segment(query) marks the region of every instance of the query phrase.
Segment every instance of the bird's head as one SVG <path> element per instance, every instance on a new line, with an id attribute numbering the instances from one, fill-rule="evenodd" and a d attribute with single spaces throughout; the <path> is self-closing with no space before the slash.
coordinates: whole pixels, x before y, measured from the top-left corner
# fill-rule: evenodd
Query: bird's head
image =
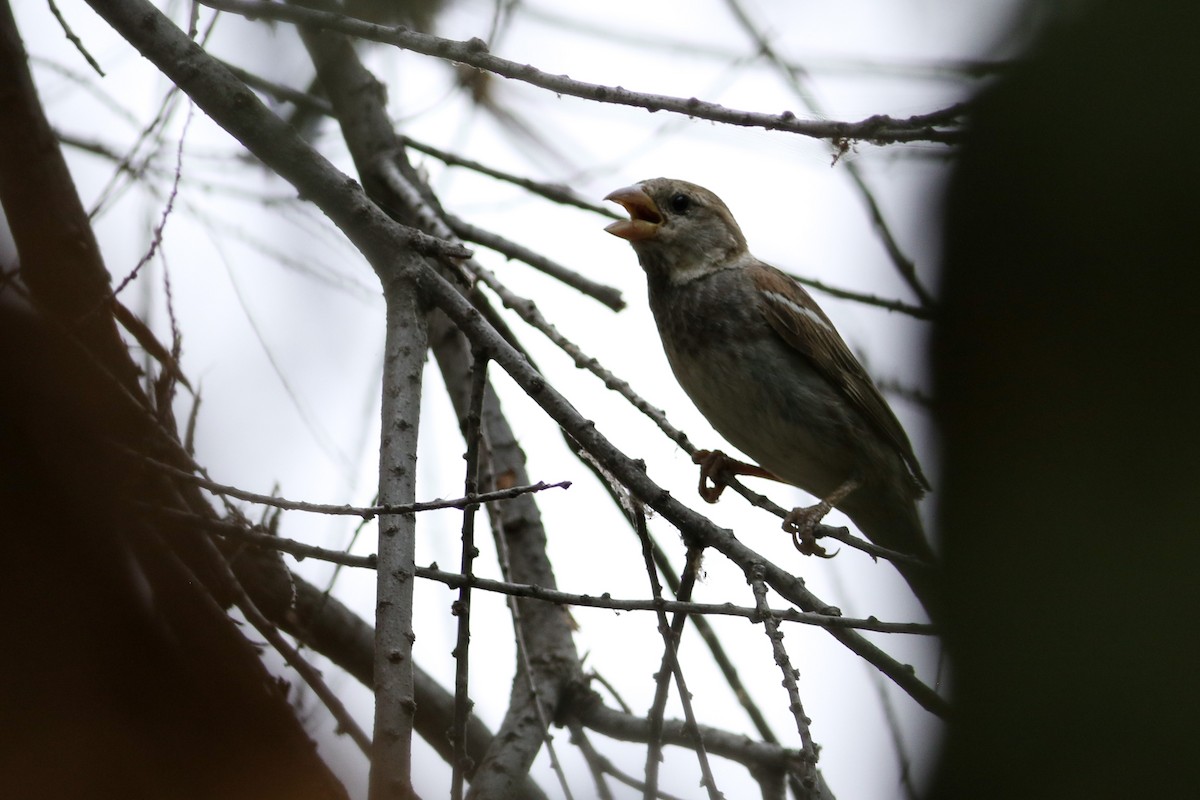
<path id="1" fill-rule="evenodd" d="M 612 192 L 604 198 L 622 205 L 630 215 L 630 219 L 616 221 L 604 229 L 630 242 L 645 270 L 678 285 L 733 265 L 747 255 L 746 241 L 731 213 L 719 197 L 705 188 L 678 179 L 654 178 Z"/>

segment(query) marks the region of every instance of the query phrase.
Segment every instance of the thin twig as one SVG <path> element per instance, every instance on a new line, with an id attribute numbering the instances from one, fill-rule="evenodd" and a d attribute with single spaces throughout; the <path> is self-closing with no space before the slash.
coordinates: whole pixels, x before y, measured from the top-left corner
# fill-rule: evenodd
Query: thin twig
<path id="1" fill-rule="evenodd" d="M 905 314 L 921 320 L 933 320 L 936 316 L 937 311 L 934 305 L 915 305 L 892 299 L 835 287 L 818 280 L 789 273 L 791 277 L 799 283 L 831 296 L 849 300 Z"/>
<path id="2" fill-rule="evenodd" d="M 105 73 L 99 64 L 93 57 L 79 38 L 72 30 L 54 0 L 48 0 L 49 7 L 53 15 L 60 25 L 66 37 L 75 47 L 100 77 L 105 77 Z"/>
<path id="3" fill-rule="evenodd" d="M 670 670 L 664 662 L 655 676 L 655 694 L 647 716 L 649 727 L 648 744 L 644 768 L 645 782 L 643 789 L 643 800 L 653 800 L 657 791 L 659 766 L 663 759 L 662 752 L 663 742 L 662 738 L 664 713 L 670 685 Z M 653 596 L 657 599 L 662 599 L 661 586 L 652 556 L 650 539 L 642 506 L 635 501 L 631 501 L 631 512 L 642 547 L 645 568 L 650 582 Z M 669 650 L 672 643 L 670 638 L 671 634 L 664 610 L 656 610 L 659 623 L 659 630 Z"/>
<path id="4" fill-rule="evenodd" d="M 959 130 L 942 128 L 919 115 L 905 119 L 876 115 L 857 122 L 838 122 L 818 120 L 801 120 L 791 111 L 774 114 L 733 109 L 702 100 L 634 92 L 624 88 L 584 82 L 543 72 L 531 66 L 490 55 L 486 42 L 476 38 L 466 41 L 449 40 L 405 29 L 372 24 L 339 14 L 252 0 L 202 0 L 206 6 L 251 17 L 312 25 L 477 68 L 561 94 L 607 103 L 643 108 L 649 111 L 664 111 L 733 125 L 789 132 L 832 141 L 865 141 L 877 144 L 916 141 L 955 142 L 962 136 Z"/>
<path id="5" fill-rule="evenodd" d="M 531 485 L 514 487 L 447 500 L 438 500 L 396 505 L 378 505 L 361 507 L 344 504 L 323 504 L 289 500 L 276 496 L 259 494 L 215 482 L 165 463 L 146 457 L 142 457 L 145 462 L 176 477 L 190 482 L 214 493 L 258 504 L 289 510 L 340 516 L 357 516 L 367 520 L 380 516 L 408 514 L 441 509 L 465 509 L 470 506 L 508 500 L 525 494 L 557 488 L 568 489 L 572 484 L 569 480 L 552 483 L 541 482 Z"/>
<path id="6" fill-rule="evenodd" d="M 433 580 L 454 588 L 469 582 L 476 589 L 520 597 L 525 597 L 563 605 L 598 608 L 619 611 L 662 611 L 715 616 L 734 616 L 756 621 L 761 617 L 759 609 L 725 603 L 714 604 L 665 599 L 625 600 L 614 598 L 606 593 L 599 596 L 573 594 L 534 585 L 512 583 L 442 571 L 438 569 L 417 567 L 417 577 Z M 867 630 L 884 633 L 897 633 L 921 635 L 936 635 L 936 627 L 925 623 L 887 622 L 871 618 L 854 618 L 805 612 L 792 608 L 770 610 L 778 620 L 815 626 Z"/>
<path id="7" fill-rule="evenodd" d="M 914 783 L 914 778 L 911 761 L 906 751 L 904 737 L 895 705 L 884 681 L 877 672 L 868 668 L 868 679 L 876 690 L 896 757 L 900 773 L 899 780 L 907 800 L 919 800 L 921 795 Z"/>
<path id="8" fill-rule="evenodd" d="M 742 733 L 735 733 L 708 726 L 701 726 L 702 735 L 711 753 L 734 760 L 754 770 L 761 768 L 792 771 L 798 769 L 803 757 L 797 750 L 760 742 Z M 589 728 L 617 740 L 646 743 L 651 739 L 650 721 L 644 717 L 620 712 L 588 697 L 592 702 L 582 703 L 574 710 Z M 691 748 L 695 733 L 681 720 L 668 719 L 663 722 L 661 737 L 664 743 Z"/>
<path id="9" fill-rule="evenodd" d="M 611 763 L 593 747 L 585 727 L 575 718 L 568 723 L 572 743 L 579 749 L 591 773 L 596 790 L 597 800 L 615 800 L 606 778 L 607 770 Z"/>
<path id="10" fill-rule="evenodd" d="M 549 732 L 552 716 L 544 700 L 527 640 L 523 615 L 515 597 L 510 597 L 508 605 L 513 622 L 514 636 L 517 650 L 518 668 L 514 681 L 524 681 L 532 697 L 535 710 L 551 767 L 567 800 L 574 800 L 566 772 L 557 754 L 557 749 Z M 506 537 L 501 535 L 496 538 L 502 573 L 507 577 L 511 572 L 511 561 Z"/>
<path id="11" fill-rule="evenodd" d="M 582 198 L 567 186 L 542 182 L 518 176 L 483 164 L 449 152 L 406 136 L 399 136 L 401 142 L 406 146 L 435 158 L 450 166 L 458 166 L 525 189 L 535 194 L 560 204 L 567 205 L 590 211 L 612 219 L 621 219 L 622 215 L 616 212 L 611 208 L 590 202 Z"/>
<path id="12" fill-rule="evenodd" d="M 598 789 L 603 797 L 613 797 L 603 776 L 610 776 L 619 782 L 636 790 L 645 792 L 646 784 L 621 770 L 609 759 L 593 748 L 586 734 L 586 728 L 576 720 L 571 726 L 572 741 L 579 747 L 595 777 Z M 683 800 L 658 788 L 656 792 L 656 800 Z"/>
<path id="13" fill-rule="evenodd" d="M 302 657 L 299 653 L 257 609 L 243 590 L 237 606 L 255 628 L 284 658 L 287 663 L 298 673 L 326 707 L 337 722 L 338 731 L 347 733 L 369 759 L 372 751 L 372 743 L 368 736 L 341 702 L 336 693 L 331 690 L 321 677 L 320 673 Z"/>
<path id="14" fill-rule="evenodd" d="M 737 669 L 715 631 L 703 613 L 691 610 L 689 619 L 708 649 L 711 656 L 735 697 L 764 741 L 770 743 L 779 743 L 778 739 L 750 692 L 742 681 Z M 681 591 L 681 582 L 665 554 L 652 535 L 651 540 L 655 562 L 660 572 L 675 595 Z M 798 783 L 799 778 L 789 774 L 789 780 Z M 671 610 L 670 604 L 663 610 Z"/>
<path id="15" fill-rule="evenodd" d="M 462 800 L 465 775 L 471 771 L 466 754 L 466 729 L 471 707 L 469 696 L 469 661 L 470 639 L 471 584 L 468 580 L 459 589 L 459 598 L 452 608 L 457 620 L 457 636 L 453 655 L 456 660 L 454 722 L 451 733 L 454 750 L 451 790 L 452 800 Z M 465 435 L 467 445 L 464 490 L 467 496 L 478 494 L 480 469 L 481 415 L 487 379 L 487 358 L 476 352 L 472 361 L 472 379 Z M 476 505 L 468 505 L 463 512 L 460 571 L 467 578 L 473 577 L 473 562 L 478 553 L 474 539 L 474 522 Z"/>
<path id="16" fill-rule="evenodd" d="M 327 98 L 291 88 L 267 79 L 224 60 L 219 61 L 236 76 L 250 87 L 266 93 L 277 100 L 289 102 L 299 107 L 314 111 L 325 116 L 333 116 L 333 107 Z"/>
<path id="17" fill-rule="evenodd" d="M 310 558 L 350 567 L 369 569 L 377 569 L 377 559 L 374 554 L 363 556 L 352 555 L 345 551 L 318 547 L 270 533 L 265 526 L 233 521 L 214 519 L 197 515 L 189 511 L 145 505 L 146 510 L 161 516 L 186 520 L 191 524 L 248 544 L 287 553 L 299 560 Z"/>
<path id="18" fill-rule="evenodd" d="M 634 502 L 630 511 L 642 546 L 643 557 L 653 596 L 661 605 L 656 610 L 664 648 L 659 670 L 655 675 L 656 683 L 655 695 L 648 716 L 651 732 L 645 767 L 646 781 L 643 792 L 643 800 L 653 800 L 658 790 L 658 771 L 661 760 L 663 717 L 673 677 L 684 712 L 686 726 L 692 737 L 692 743 L 702 774 L 702 782 L 712 800 L 718 800 L 721 796 L 712 773 L 704 740 L 694 714 L 691 699 L 678 657 L 678 642 L 689 615 L 684 611 L 676 611 L 669 625 L 661 603 L 664 599 L 654 560 L 652 543 L 646 524 L 644 509 L 640 503 Z M 685 601 L 690 599 L 703 551 L 703 547 L 689 547 L 682 581 L 676 596 Z"/>
<path id="19" fill-rule="evenodd" d="M 761 621 L 771 646 L 775 662 L 783 674 L 782 684 L 786 690 L 789 698 L 789 707 L 793 714 L 802 745 L 802 753 L 806 755 L 806 768 L 802 783 L 811 798 L 817 790 L 815 770 L 817 758 L 817 749 L 813 741 L 810 727 L 811 721 L 804 712 L 796 680 L 797 674 L 783 645 L 783 634 L 779 627 L 778 620 L 771 614 L 767 601 L 767 590 L 760 565 L 752 569 L 750 581 L 757 608 L 761 611 Z"/>
<path id="20" fill-rule="evenodd" d="M 867 207 L 869 216 L 881 239 L 886 251 L 902 277 L 924 306 L 932 307 L 934 298 L 919 280 L 914 262 L 902 251 L 882 212 L 872 191 L 855 163 L 847 160 L 844 167 Z M 809 88 L 805 86 L 802 79 L 804 72 L 801 68 L 788 64 L 775 50 L 764 34 L 752 21 L 739 0 L 726 0 L 726 4 L 743 29 L 752 39 L 758 52 L 778 70 L 810 113 L 824 115 L 823 108 Z M 964 109 L 960 103 L 948 109 L 942 109 L 924 116 L 928 125 L 943 123 L 962 115 Z M 834 139 L 840 153 L 848 150 L 851 143 Z"/>
<path id="21" fill-rule="evenodd" d="M 185 140 L 194 114 L 194 104 L 189 101 L 187 114 L 178 140 L 176 152 L 176 163 L 171 187 L 159 221 L 153 230 L 151 243 L 147 251 L 128 274 L 122 279 L 111 293 L 111 297 L 117 297 L 128 284 L 135 280 L 142 267 L 151 260 L 161 245 L 166 224 L 172 213 L 182 177 L 182 166 Z"/>
<path id="22" fill-rule="evenodd" d="M 621 311 L 626 305 L 618 289 L 594 281 L 526 247 L 497 234 L 478 227 L 460 218 L 447 214 L 446 220 L 456 235 L 465 240 L 486 247 L 510 258 L 521 261 L 598 301 L 614 311 Z"/>
<path id="23" fill-rule="evenodd" d="M 135 178 L 146 169 L 156 154 L 157 149 L 141 157 L 141 162 L 137 163 L 140 154 L 148 142 L 154 141 L 161 145 L 161 130 L 170 118 L 180 94 L 179 86 L 174 84 L 168 88 L 152 120 L 140 130 L 137 137 L 100 192 L 88 215 L 89 219 L 95 219 L 115 202 L 122 190 L 118 184 L 121 176 L 127 174 Z"/>
<path id="24" fill-rule="evenodd" d="M 606 593 L 598 596 L 576 594 L 529 584 L 521 584 L 444 571 L 433 567 L 417 566 L 416 577 L 441 583 L 451 588 L 465 587 L 515 597 L 523 597 L 564 606 L 586 607 L 619 611 L 663 611 L 693 615 L 739 617 L 758 622 L 763 612 L 759 609 L 725 603 L 717 604 L 661 599 L 617 599 Z M 182 518 L 220 534 L 251 544 L 285 552 L 300 559 L 309 558 L 356 568 L 375 569 L 378 563 L 375 555 L 356 556 L 344 551 L 318 547 L 267 532 L 264 526 L 203 518 L 186 511 L 146 506 L 155 513 L 174 518 Z M 800 611 L 794 608 L 768 609 L 776 620 L 819 627 L 864 630 L 884 633 L 932 636 L 938 633 L 935 627 L 926 623 L 880 621 L 875 618 L 854 618 Z"/>
<path id="25" fill-rule="evenodd" d="M 646 32 L 606 24 L 594 16 L 584 19 L 557 13 L 557 8 L 525 4 L 521 15 L 527 20 L 536 20 L 572 33 L 602 41 L 606 46 L 615 42 L 638 51 L 652 50 L 656 52 L 706 58 L 726 63 L 744 58 L 744 53 L 719 44 L 673 38 L 670 31 L 659 29 Z M 880 61 L 834 56 L 806 57 L 804 68 L 790 63 L 789 68 L 817 72 L 880 75 L 890 79 L 899 76 L 928 79 L 975 79 L 998 74 L 1012 67 L 1009 62 L 968 59 L 945 59 L 890 61 Z"/>

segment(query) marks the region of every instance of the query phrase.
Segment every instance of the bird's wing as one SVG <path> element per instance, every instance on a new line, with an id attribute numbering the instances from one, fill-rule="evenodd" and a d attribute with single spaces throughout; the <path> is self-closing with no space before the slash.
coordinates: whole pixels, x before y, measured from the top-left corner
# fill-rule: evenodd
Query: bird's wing
<path id="1" fill-rule="evenodd" d="M 760 301 L 760 307 L 772 327 L 786 343 L 807 358 L 826 379 L 844 395 L 871 425 L 890 442 L 907 464 L 917 483 L 926 490 L 930 487 L 903 428 L 869 376 L 838 333 L 829 319 L 803 287 L 784 273 L 762 262 L 749 266 Z"/>

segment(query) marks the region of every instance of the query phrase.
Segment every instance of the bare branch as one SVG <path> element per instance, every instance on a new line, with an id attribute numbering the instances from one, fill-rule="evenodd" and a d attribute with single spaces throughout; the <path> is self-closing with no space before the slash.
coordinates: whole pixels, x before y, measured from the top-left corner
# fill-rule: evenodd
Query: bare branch
<path id="1" fill-rule="evenodd" d="M 656 690 L 649 714 L 651 736 L 645 764 L 646 783 L 643 794 L 644 800 L 654 800 L 656 794 L 662 742 L 663 716 L 671 682 L 673 677 L 685 717 L 685 729 L 691 736 L 691 744 L 696 754 L 702 774 L 701 784 L 705 787 L 711 800 L 719 800 L 722 796 L 716 785 L 702 734 L 696 720 L 689 692 L 678 656 L 678 643 L 688 616 L 684 611 L 676 612 L 668 626 L 665 612 L 660 608 L 656 610 L 659 622 L 658 627 L 664 643 L 663 653 L 659 669 L 655 676 Z M 644 561 L 655 600 L 662 600 L 662 589 L 654 562 L 650 537 L 645 522 L 644 509 L 635 502 L 632 511 L 643 552 Z M 689 546 L 678 596 L 685 601 L 690 599 L 703 549 Z"/>
<path id="2" fill-rule="evenodd" d="M 621 215 L 617 213 L 611 208 L 590 202 L 580 197 L 568 186 L 537 181 L 514 175 L 435 147 L 407 136 L 401 136 L 400 139 L 404 145 L 420 152 L 430 155 L 448 165 L 462 167 L 520 187 L 554 202 L 587 210 L 612 219 L 620 219 Z"/>
<path id="3" fill-rule="evenodd" d="M 331 103 L 324 97 L 291 88 L 267 79 L 224 60 L 219 60 L 222 64 L 247 85 L 281 101 L 285 101 L 318 113 L 325 116 L 332 116 L 334 112 Z"/>
<path id="4" fill-rule="evenodd" d="M 874 194 L 855 163 L 848 161 L 844 163 L 847 172 L 867 207 L 869 216 L 897 270 L 924 306 L 932 306 L 935 300 L 918 278 L 914 262 L 902 251 L 882 213 Z M 803 83 L 804 70 L 788 63 L 777 53 L 767 38 L 753 22 L 739 0 L 726 0 L 726 4 L 738 22 L 753 41 L 758 52 L 776 67 L 797 96 L 812 114 L 822 114 L 823 110 L 813 93 Z M 951 108 L 937 111 L 925 116 L 925 122 L 932 124 L 951 121 L 964 114 L 964 106 L 958 104 Z M 841 154 L 850 148 L 849 142 L 834 140 Z"/>
<path id="5" fill-rule="evenodd" d="M 512 499 L 521 495 L 553 488 L 568 488 L 572 485 L 570 481 L 562 481 L 552 484 L 541 482 L 535 484 L 470 495 L 454 499 L 418 502 L 407 504 L 358 507 L 344 504 L 333 505 L 289 500 L 273 495 L 264 495 L 221 484 L 161 462 L 146 458 L 146 462 L 166 472 L 217 494 L 282 509 L 331 515 L 354 516 L 371 519 L 377 516 L 393 515 L 452 508 L 464 509 L 470 506 Z"/>
<path id="6" fill-rule="evenodd" d="M 768 611 L 776 620 L 819 627 L 864 630 L 885 633 L 930 636 L 937 634 L 937 628 L 927 623 L 881 621 L 875 618 L 856 618 L 806 612 L 791 608 L 762 610 L 728 603 L 713 604 L 661 599 L 618 599 L 606 594 L 598 596 L 576 594 L 531 584 L 521 584 L 444 571 L 436 568 L 417 566 L 415 577 L 438 582 L 452 588 L 469 587 L 483 591 L 538 600 L 558 605 L 597 608 L 618 611 L 661 611 L 699 616 L 734 616 L 757 622 Z M 254 526 L 227 520 L 217 520 L 178 510 L 146 506 L 147 510 L 166 516 L 187 519 L 199 526 L 253 545 L 281 551 L 301 559 L 310 558 L 357 568 L 375 569 L 378 563 L 375 555 L 358 556 L 342 551 L 319 547 L 270 533 L 262 526 Z"/>
<path id="7" fill-rule="evenodd" d="M 666 111 L 733 125 L 783 131 L 831 141 L 864 141 L 876 144 L 917 141 L 954 142 L 960 138 L 960 131 L 939 127 L 944 112 L 898 119 L 877 114 L 859 122 L 834 122 L 798 119 L 792 111 L 785 111 L 777 115 L 728 108 L 696 98 L 683 98 L 634 92 L 627 89 L 573 80 L 566 76 L 544 73 L 531 66 L 490 55 L 483 40 L 454 41 L 408 30 L 372 24 L 343 15 L 251 0 L 204 0 L 204 5 L 253 18 L 271 19 L 322 27 L 360 38 L 392 45 L 423 54 L 467 65 L 557 93 L 607 103 L 644 108 L 649 111 Z"/>
<path id="8" fill-rule="evenodd" d="M 463 780 L 469 766 L 466 762 L 466 731 L 470 707 L 468 690 L 471 595 L 471 586 L 469 582 L 459 588 L 459 597 L 454 607 L 454 613 L 457 617 L 457 637 L 453 655 L 456 660 L 455 683 L 455 710 L 451 736 L 454 748 L 454 758 L 452 762 L 451 800 L 463 800 Z M 487 384 L 487 359 L 478 356 L 472 359 L 472 378 L 465 436 L 467 443 L 464 489 L 468 496 L 478 492 L 480 469 L 480 455 L 482 434 L 481 423 L 482 410 Z M 474 506 L 469 506 L 463 512 L 460 572 L 467 577 L 472 577 L 474 560 L 478 553 L 474 538 Z"/>
<path id="9" fill-rule="evenodd" d="M 621 311 L 626 305 L 618 289 L 593 281 L 554 261 L 521 245 L 492 232 L 480 228 L 458 217 L 447 215 L 446 220 L 455 234 L 464 240 L 479 244 L 502 254 L 511 259 L 519 260 L 599 301 L 614 311 Z"/>
<path id="10" fill-rule="evenodd" d="M 767 602 L 767 589 L 761 575 L 761 570 L 755 569 L 750 581 L 757 607 L 761 612 L 761 621 L 772 648 L 774 658 L 783 675 L 782 683 L 788 694 L 790 702 L 789 707 L 793 714 L 802 744 L 802 753 L 807 757 L 805 761 L 808 768 L 800 783 L 810 797 L 816 789 L 815 767 L 817 759 L 817 750 L 812 738 L 810 726 L 811 721 L 804 712 L 796 680 L 797 672 L 792 666 L 782 642 L 783 634 L 779 627 L 777 619 L 770 612 Z"/>
<path id="11" fill-rule="evenodd" d="M 664 599 L 630 600 L 616 599 L 607 594 L 596 596 L 575 594 L 527 584 L 517 584 L 446 572 L 438 569 L 417 567 L 417 577 L 438 581 L 452 587 L 469 584 L 480 590 L 538 599 L 557 604 L 599 608 L 621 611 L 663 611 L 696 615 L 735 616 L 758 622 L 763 612 L 759 609 L 734 605 L 729 603 L 713 604 Z M 793 608 L 768 610 L 777 620 L 823 627 L 834 627 L 867 630 L 885 633 L 933 635 L 937 630 L 931 625 L 923 623 L 887 622 L 873 618 L 863 619 L 805 612 Z"/>
<path id="12" fill-rule="evenodd" d="M 652 50 L 663 53 L 703 57 L 724 62 L 731 62 L 745 57 L 743 51 L 713 43 L 672 38 L 671 31 L 640 32 L 633 29 L 608 25 L 593 17 L 584 21 L 557 13 L 549 7 L 526 5 L 522 9 L 523 16 L 544 22 L 577 35 L 586 36 L 608 43 L 616 42 L 636 50 Z M 804 66 L 788 63 L 790 69 L 839 73 L 882 75 L 890 78 L 900 75 L 926 79 L 975 79 L 999 74 L 1011 67 L 1009 62 L 972 59 L 949 59 L 881 61 L 826 55 L 805 56 Z"/>
<path id="13" fill-rule="evenodd" d="M 58 7 L 54 0 L 48 0 L 49 7 L 53 15 L 60 25 L 65 35 L 96 73 L 101 77 L 105 77 L 105 73 L 99 64 L 86 48 L 80 39 L 73 31 Z"/>
<path id="14" fill-rule="evenodd" d="M 282 656 L 285 660 L 302 678 L 331 713 L 337 722 L 339 731 L 347 733 L 363 753 L 369 757 L 372 751 L 371 740 L 357 723 L 338 697 L 323 680 L 319 672 L 300 655 L 262 614 L 243 590 L 237 604 L 247 619 Z"/>
<path id="15" fill-rule="evenodd" d="M 371 626 L 337 600 L 293 574 L 295 598 L 285 605 L 286 611 L 273 621 L 305 644 L 328 658 L 369 689 L 374 687 L 373 658 L 374 633 Z M 442 687 L 436 679 L 416 665 L 414 675 L 417 704 L 416 725 L 424 740 L 448 762 L 453 754 L 446 733 L 452 723 L 454 703 L 453 695 Z M 480 763 L 493 738 L 492 734 L 480 719 L 472 713 L 468 720 L 467 744 L 472 766 Z M 514 781 L 519 797 L 529 800 L 545 800 L 545 796 L 527 774 Z M 249 586 L 250 591 L 261 590 L 260 586 Z M 278 604 L 265 603 L 269 608 Z"/>
<path id="16" fill-rule="evenodd" d="M 936 307 L 928 304 L 922 305 L 914 305 L 901 301 L 835 287 L 818 280 L 789 273 L 790 277 L 804 285 L 831 296 L 855 301 L 867 305 L 876 306 L 891 311 L 902 313 L 923 320 L 933 320 L 936 315 Z"/>
<path id="17" fill-rule="evenodd" d="M 375 728 L 370 781 L 370 800 L 413 798 L 411 741 L 415 712 L 412 651 L 415 634 L 412 626 L 416 519 L 412 513 L 382 517 L 379 528 L 375 660 Z M 385 282 L 387 314 L 382 401 L 382 438 L 379 468 L 379 499 L 383 505 L 411 504 L 415 498 L 417 447 L 423 368 L 427 347 L 427 327 L 416 287 L 409 279 Z"/>
<path id="18" fill-rule="evenodd" d="M 136 279 L 140 271 L 155 255 L 162 243 L 164 231 L 173 210 L 183 172 L 183 161 L 184 145 L 192 117 L 192 108 L 189 104 L 188 112 L 177 143 L 175 167 L 169 192 L 158 223 L 153 229 L 149 248 L 129 272 L 112 291 L 112 297 L 119 295 L 130 283 Z"/>
<path id="19" fill-rule="evenodd" d="M 772 744 L 757 742 L 745 736 L 703 725 L 700 731 L 710 752 L 746 765 L 793 771 L 800 769 L 805 759 L 801 753 Z M 642 717 L 627 714 L 605 706 L 594 692 L 586 691 L 572 706 L 572 710 L 589 728 L 618 740 L 646 743 L 651 739 L 650 721 Z M 667 744 L 690 748 L 695 735 L 681 720 L 665 720 L 662 727 L 662 740 Z"/>

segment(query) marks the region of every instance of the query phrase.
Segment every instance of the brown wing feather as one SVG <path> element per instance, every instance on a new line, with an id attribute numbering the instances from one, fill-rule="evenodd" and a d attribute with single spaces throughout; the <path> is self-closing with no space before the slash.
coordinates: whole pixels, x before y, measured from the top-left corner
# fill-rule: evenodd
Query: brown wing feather
<path id="1" fill-rule="evenodd" d="M 772 327 L 786 343 L 802 354 L 840 391 L 847 397 L 871 425 L 888 440 L 905 461 L 919 486 L 926 489 L 930 487 L 903 428 L 865 370 L 854 356 L 829 319 L 804 289 L 786 274 L 761 262 L 748 268 L 760 293 L 762 311 Z"/>

